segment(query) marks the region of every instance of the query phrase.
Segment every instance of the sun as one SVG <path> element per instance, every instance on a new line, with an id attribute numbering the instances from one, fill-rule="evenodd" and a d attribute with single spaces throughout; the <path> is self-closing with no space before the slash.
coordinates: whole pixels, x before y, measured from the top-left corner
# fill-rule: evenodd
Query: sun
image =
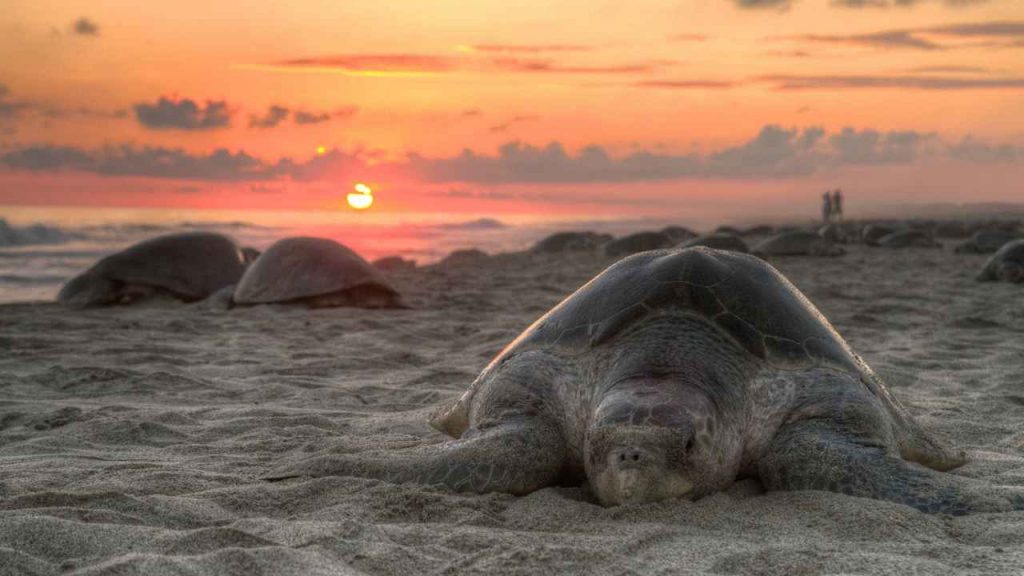
<path id="1" fill-rule="evenodd" d="M 347 195 L 347 203 L 352 209 L 359 210 L 365 210 L 369 208 L 373 205 L 374 200 L 372 191 L 370 187 L 362 183 L 357 183 L 354 187 L 355 191 L 351 192 Z"/>

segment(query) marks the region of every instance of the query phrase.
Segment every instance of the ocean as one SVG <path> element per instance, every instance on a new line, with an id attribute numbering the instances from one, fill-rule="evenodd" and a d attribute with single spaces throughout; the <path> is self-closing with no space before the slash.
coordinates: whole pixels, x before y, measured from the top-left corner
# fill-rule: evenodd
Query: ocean
<path id="1" fill-rule="evenodd" d="M 525 249 L 550 233 L 566 230 L 588 230 L 618 234 L 672 224 L 693 226 L 701 223 L 649 219 L 639 220 L 546 218 L 542 215 L 516 218 L 434 214 L 425 216 L 409 215 L 340 214 L 336 212 L 293 212 L 27 207 L 0 206 L 0 303 L 9 302 L 52 300 L 65 281 L 88 268 L 99 259 L 147 238 L 175 232 L 200 230 L 217 231 L 233 237 L 242 245 L 263 250 L 280 238 L 299 235 L 327 237 L 345 244 L 369 260 L 392 254 L 415 260 L 421 265 L 435 262 L 456 249 L 477 248 L 490 253 Z"/>

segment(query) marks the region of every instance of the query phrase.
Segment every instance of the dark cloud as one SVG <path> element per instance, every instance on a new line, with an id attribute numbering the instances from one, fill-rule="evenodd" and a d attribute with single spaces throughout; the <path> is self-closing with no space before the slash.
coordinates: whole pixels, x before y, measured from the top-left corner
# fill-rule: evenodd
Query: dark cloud
<path id="1" fill-rule="evenodd" d="M 758 79 L 773 84 L 775 89 L 783 90 L 860 89 L 868 88 L 879 89 L 905 89 L 950 91 L 955 90 L 999 89 L 1018 90 L 1024 88 L 1024 77 L 983 78 L 975 77 L 956 77 L 928 75 L 924 76 L 912 75 L 878 76 L 864 75 L 768 75 Z"/>
<path id="2" fill-rule="evenodd" d="M 745 9 L 762 9 L 766 8 L 771 9 L 788 9 L 794 1 L 792 0 L 732 0 L 737 7 Z"/>
<path id="3" fill-rule="evenodd" d="M 276 105 L 272 105 L 268 109 L 266 113 L 261 116 L 250 116 L 249 126 L 257 128 L 271 128 L 275 127 L 287 119 L 291 111 L 286 107 Z"/>
<path id="4" fill-rule="evenodd" d="M 81 17 L 72 24 L 72 32 L 77 35 L 88 36 L 99 36 L 99 28 L 97 24 L 88 18 Z"/>
<path id="5" fill-rule="evenodd" d="M 249 126 L 256 128 L 272 128 L 284 123 L 290 116 L 295 125 L 306 125 L 327 122 L 334 118 L 344 118 L 352 116 L 358 111 L 357 107 L 352 106 L 339 108 L 333 111 L 316 112 L 304 110 L 292 110 L 288 107 L 273 104 L 262 116 L 250 116 Z"/>
<path id="6" fill-rule="evenodd" d="M 332 118 L 332 114 L 327 112 L 312 112 L 299 110 L 294 112 L 293 116 L 293 120 L 296 124 L 303 125 L 322 123 L 328 121 Z"/>
<path id="7" fill-rule="evenodd" d="M 190 99 L 173 100 L 162 96 L 156 103 L 138 103 L 133 106 L 138 122 L 148 129 L 163 130 L 167 129 L 178 130 L 207 130 L 221 128 L 230 126 L 230 112 L 225 101 L 207 101 L 203 107 Z"/>
<path id="8" fill-rule="evenodd" d="M 335 180 L 362 176 L 375 170 L 415 173 L 423 182 L 462 182 L 482 184 L 631 182 L 694 178 L 784 178 L 811 174 L 826 169 L 849 165 L 909 163 L 932 152 L 967 161 L 1024 160 L 1019 147 L 991 145 L 968 138 L 956 145 L 942 145 L 935 135 L 910 131 L 885 132 L 847 128 L 830 135 L 817 126 L 799 129 L 768 125 L 747 142 L 708 154 L 689 153 L 675 154 L 643 150 L 616 157 L 600 146 L 589 146 L 570 154 L 559 141 L 542 147 L 510 141 L 492 155 L 466 150 L 456 156 L 432 158 L 411 154 L 404 161 L 371 165 L 369 155 L 333 150 L 300 162 L 286 157 L 271 163 L 240 151 L 217 150 L 198 154 L 179 149 L 121 146 L 89 151 L 63 146 L 32 146 L 0 154 L 0 163 L 10 169 L 36 171 L 75 170 L 110 176 L 132 176 L 169 179 L 258 182 L 278 180 L 308 181 Z"/>
<path id="9" fill-rule="evenodd" d="M 931 41 L 916 35 L 913 31 L 901 30 L 893 30 L 867 34 L 847 35 L 806 35 L 795 37 L 795 39 L 811 42 L 836 44 L 857 45 L 884 48 L 907 48 L 923 50 L 942 50 L 944 47 Z"/>
<path id="10" fill-rule="evenodd" d="M 502 123 L 489 127 L 490 132 L 502 132 L 506 131 L 515 124 L 539 120 L 541 116 L 533 115 L 517 115 Z"/>
<path id="11" fill-rule="evenodd" d="M 355 74 L 412 74 L 441 73 L 459 71 L 490 71 L 520 73 L 597 74 L 641 74 L 653 71 L 661 62 L 649 62 L 603 65 L 566 63 L 549 58 L 523 57 L 518 54 L 531 55 L 546 52 L 567 52 L 586 48 L 566 45 L 513 46 L 508 45 L 483 45 L 475 47 L 484 56 L 464 55 L 459 57 L 409 54 L 358 54 L 294 59 L 280 62 L 275 65 L 293 68 L 332 69 Z"/>
<path id="12" fill-rule="evenodd" d="M 10 99 L 10 89 L 4 84 L 0 83 L 0 120 L 13 118 L 20 115 L 22 112 L 30 107 L 28 103 Z"/>
<path id="13" fill-rule="evenodd" d="M 1024 158 L 1024 147 L 1015 146 L 1006 144 L 996 145 L 983 142 L 967 136 L 958 143 L 949 147 L 948 152 L 951 157 L 962 160 L 978 162 L 1009 162 Z"/>
<path id="14" fill-rule="evenodd" d="M 927 27 L 885 30 L 871 33 L 844 35 L 824 35 L 816 34 L 782 37 L 778 39 L 825 44 L 851 45 L 890 49 L 906 49 L 931 51 L 953 49 L 964 45 L 963 40 L 975 41 L 966 46 L 985 46 L 999 48 L 1012 48 L 1024 45 L 1024 21 L 990 21 L 984 22 L 962 23 Z"/>

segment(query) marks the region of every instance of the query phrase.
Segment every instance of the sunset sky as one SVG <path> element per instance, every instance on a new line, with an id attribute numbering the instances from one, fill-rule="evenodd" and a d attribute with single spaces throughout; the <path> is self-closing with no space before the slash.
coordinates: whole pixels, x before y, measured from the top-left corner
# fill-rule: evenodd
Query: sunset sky
<path id="1" fill-rule="evenodd" d="M 854 210 L 906 203 L 1024 201 L 1024 2 L 1009 0 L 533 0 L 234 1 L 116 2 L 66 0 L 5 0 L 0 30 L 0 204 L 294 210 L 344 210 L 344 195 L 359 181 L 375 186 L 378 213 L 661 215 L 707 209 L 778 213 L 787 205 L 810 206 L 826 187 L 842 186 Z"/>

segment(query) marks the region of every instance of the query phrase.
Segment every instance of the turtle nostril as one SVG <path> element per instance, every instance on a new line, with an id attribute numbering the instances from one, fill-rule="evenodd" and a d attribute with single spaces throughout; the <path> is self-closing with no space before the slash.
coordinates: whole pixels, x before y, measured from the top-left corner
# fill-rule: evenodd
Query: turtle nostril
<path id="1" fill-rule="evenodd" d="M 632 456 L 632 460 L 637 461 L 638 461 L 640 456 L 639 455 L 638 453 L 634 453 Z"/>

